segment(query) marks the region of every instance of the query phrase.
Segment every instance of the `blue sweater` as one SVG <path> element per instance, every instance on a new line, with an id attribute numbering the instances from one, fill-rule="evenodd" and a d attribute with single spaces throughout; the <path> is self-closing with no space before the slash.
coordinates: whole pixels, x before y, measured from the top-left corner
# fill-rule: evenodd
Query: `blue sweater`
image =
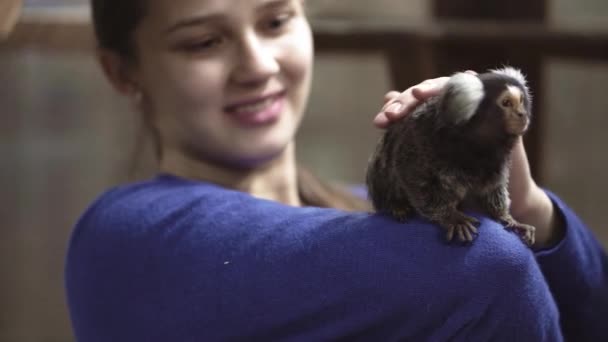
<path id="1" fill-rule="evenodd" d="M 554 248 L 534 254 L 514 235 L 495 222 L 480 216 L 479 236 L 472 245 L 447 244 L 440 228 L 419 218 L 401 224 L 379 214 L 348 213 L 332 209 L 290 207 L 213 185 L 162 175 L 148 181 L 116 188 L 102 195 L 79 220 L 71 237 L 65 275 L 69 308 L 77 341 L 211 341 L 222 340 L 289 341 L 314 341 L 343 339 L 355 341 L 562 341 L 608 341 L 608 264 L 606 254 L 581 221 L 555 196 L 550 194 L 566 222 L 566 237 Z"/>

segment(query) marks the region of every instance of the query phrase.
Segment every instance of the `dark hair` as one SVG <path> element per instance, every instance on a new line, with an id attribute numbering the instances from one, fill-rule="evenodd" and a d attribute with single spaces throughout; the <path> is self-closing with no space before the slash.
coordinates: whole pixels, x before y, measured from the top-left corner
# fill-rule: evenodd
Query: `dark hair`
<path id="1" fill-rule="evenodd" d="M 113 51 L 124 57 L 135 57 L 135 51 L 133 41 L 133 32 L 137 27 L 145 14 L 145 0 L 91 0 L 92 18 L 95 33 L 99 47 Z"/>
<path id="2" fill-rule="evenodd" d="M 147 0 L 91 0 L 92 17 L 97 43 L 99 47 L 116 53 L 130 62 L 137 58 L 137 53 L 134 44 L 133 33 L 145 15 L 145 5 Z M 361 210 L 366 211 L 371 209 L 370 202 L 355 195 L 345 187 L 322 181 L 306 169 L 298 166 L 298 189 L 301 200 L 304 205 L 324 207 L 331 207 L 346 210 Z M 144 127 L 151 133 L 155 148 L 157 163 L 162 156 L 160 148 L 160 136 L 149 120 L 144 119 Z M 145 150 L 145 131 L 138 139 L 136 148 L 137 156 Z M 131 170 L 134 175 L 136 166 Z"/>

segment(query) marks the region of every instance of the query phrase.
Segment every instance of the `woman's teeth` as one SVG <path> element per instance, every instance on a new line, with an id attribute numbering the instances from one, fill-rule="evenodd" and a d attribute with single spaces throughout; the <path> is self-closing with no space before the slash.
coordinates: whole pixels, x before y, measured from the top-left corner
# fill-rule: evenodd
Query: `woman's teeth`
<path id="1" fill-rule="evenodd" d="M 252 104 L 238 106 L 232 109 L 232 112 L 237 113 L 252 113 L 259 112 L 265 109 L 271 105 L 275 100 L 274 96 L 273 98 L 269 98 L 259 102 Z"/>

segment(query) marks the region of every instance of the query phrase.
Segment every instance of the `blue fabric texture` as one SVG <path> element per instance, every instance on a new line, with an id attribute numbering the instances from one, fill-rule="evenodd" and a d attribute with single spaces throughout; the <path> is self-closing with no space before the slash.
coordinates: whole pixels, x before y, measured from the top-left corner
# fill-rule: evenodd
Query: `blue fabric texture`
<path id="1" fill-rule="evenodd" d="M 557 196 L 549 194 L 565 219 L 566 237 L 553 249 L 533 253 L 513 234 L 497 223 L 480 215 L 479 237 L 471 244 L 445 243 L 443 230 L 421 218 L 400 223 L 380 214 L 350 213 L 332 209 L 290 207 L 210 184 L 161 175 L 148 181 L 117 187 L 102 195 L 81 217 L 72 234 L 67 257 L 65 278 L 68 304 L 77 341 L 222 341 L 227 340 L 294 341 L 348 340 L 355 341 L 559 341 L 607 341 L 608 271 L 605 253 L 581 221 Z"/>

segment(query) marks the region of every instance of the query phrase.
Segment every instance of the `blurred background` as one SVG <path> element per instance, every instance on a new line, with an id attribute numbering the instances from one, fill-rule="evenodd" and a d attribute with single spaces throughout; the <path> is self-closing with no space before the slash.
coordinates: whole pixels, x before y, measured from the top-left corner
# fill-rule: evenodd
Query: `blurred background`
<path id="1" fill-rule="evenodd" d="M 604 245 L 608 247 L 608 230 L 605 219 L 608 166 L 608 95 L 608 2 L 604 0 L 517 0 L 505 1 L 424 0 L 309 0 L 309 10 L 317 45 L 316 69 L 310 106 L 298 138 L 299 160 L 325 178 L 346 183 L 362 183 L 368 158 L 380 133 L 370 122 L 382 104 L 382 97 L 389 89 L 404 89 L 425 79 L 467 69 L 482 70 L 507 63 L 521 68 L 528 76 L 535 95 L 535 122 L 526 140 L 536 180 L 564 198 L 593 229 Z M 73 341 L 63 291 L 63 261 L 72 226 L 88 204 L 106 188 L 130 180 L 130 170 L 137 164 L 136 179 L 154 174 L 149 149 L 138 151 L 135 146 L 141 123 L 124 99 L 115 94 L 103 78 L 92 53 L 92 42 L 86 0 L 26 0 L 26 8 L 11 38 L 0 44 L 0 248 L 0 341 Z"/>

